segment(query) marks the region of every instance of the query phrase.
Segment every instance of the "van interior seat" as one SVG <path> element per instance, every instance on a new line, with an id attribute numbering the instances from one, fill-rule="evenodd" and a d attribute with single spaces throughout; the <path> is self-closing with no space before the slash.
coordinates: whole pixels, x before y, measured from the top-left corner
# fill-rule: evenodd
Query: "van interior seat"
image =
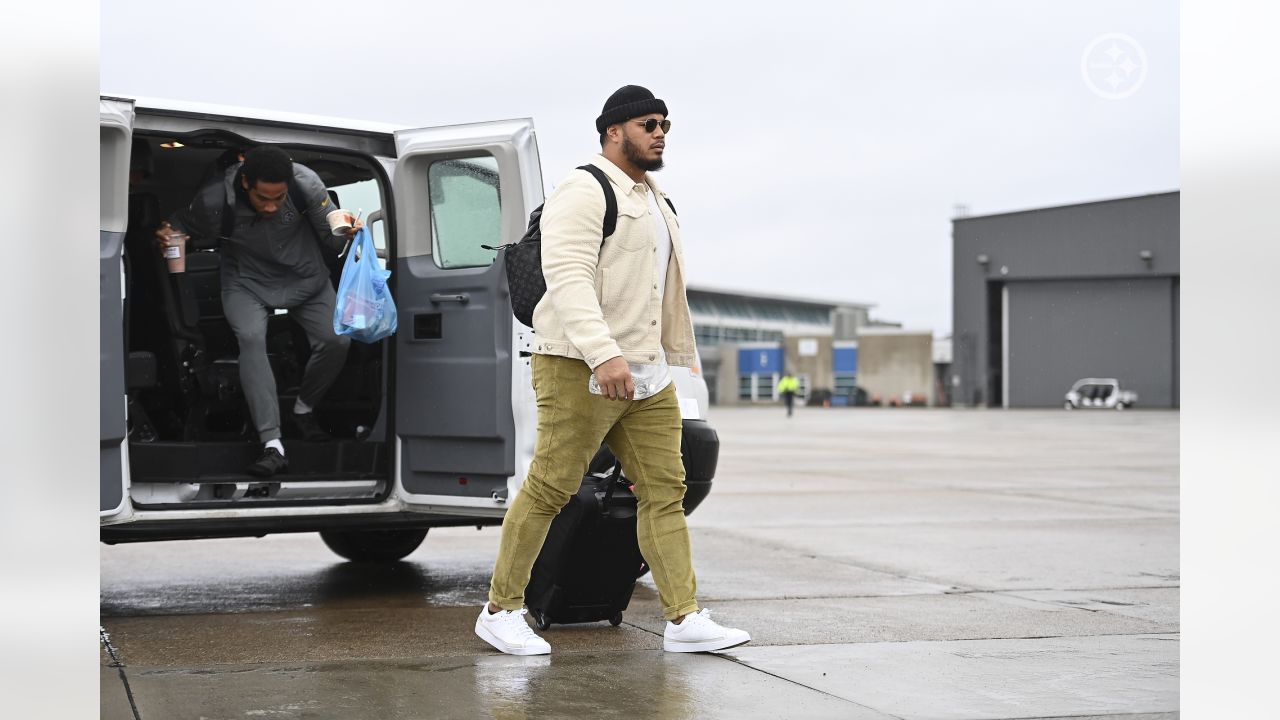
<path id="1" fill-rule="evenodd" d="M 188 254 L 186 271 L 192 290 L 197 318 L 202 321 L 225 318 L 221 301 L 220 264 L 221 253 L 214 251 L 199 251 Z"/>

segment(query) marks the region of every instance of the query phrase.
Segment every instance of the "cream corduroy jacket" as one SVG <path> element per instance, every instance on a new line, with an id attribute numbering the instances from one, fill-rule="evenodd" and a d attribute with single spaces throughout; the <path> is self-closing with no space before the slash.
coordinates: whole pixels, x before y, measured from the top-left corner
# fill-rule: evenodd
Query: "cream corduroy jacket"
<path id="1" fill-rule="evenodd" d="M 601 154 L 590 160 L 610 178 L 618 203 L 617 230 L 600 244 L 606 203 L 600 184 L 588 171 L 574 169 L 546 201 L 541 219 L 542 267 L 548 290 L 533 312 L 534 353 L 583 359 L 592 369 L 619 355 L 631 363 L 656 363 L 660 347 L 669 365 L 689 367 L 696 363 L 694 334 L 686 294 L 683 254 L 678 220 L 664 199 L 657 202 L 671 235 L 672 249 L 663 295 L 660 299 L 655 266 L 656 234 L 648 218 L 651 210 L 643 188 Z M 662 198 L 666 198 L 648 172 L 645 183 Z"/>

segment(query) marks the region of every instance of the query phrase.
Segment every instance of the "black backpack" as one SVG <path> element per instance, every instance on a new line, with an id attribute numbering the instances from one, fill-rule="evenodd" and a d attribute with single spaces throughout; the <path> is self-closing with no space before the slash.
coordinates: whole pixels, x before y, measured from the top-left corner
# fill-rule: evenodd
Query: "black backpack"
<path id="1" fill-rule="evenodd" d="M 503 251 L 513 314 L 524 325 L 531 327 L 534 309 L 547 291 L 541 263 L 541 240 L 540 219 L 544 205 L 539 205 L 531 214 L 527 230 L 518 242 L 495 247 L 483 245 L 485 249 Z M 615 232 L 617 219 L 617 200 L 610 182 L 604 171 L 594 165 L 589 164 L 577 167 L 592 174 L 601 186 L 605 196 L 606 206 L 603 222 L 601 244 Z M 665 198 L 670 209 L 675 213 L 674 204 Z"/>

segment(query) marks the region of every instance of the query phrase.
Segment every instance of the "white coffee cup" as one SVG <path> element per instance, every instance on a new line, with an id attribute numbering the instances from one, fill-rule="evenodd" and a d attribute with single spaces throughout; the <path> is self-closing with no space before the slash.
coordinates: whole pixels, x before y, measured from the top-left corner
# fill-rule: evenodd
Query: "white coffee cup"
<path id="1" fill-rule="evenodd" d="M 345 236 L 350 229 L 354 226 L 355 216 L 349 211 L 341 209 L 336 209 L 327 214 L 326 218 L 331 229 L 332 234 L 336 236 Z"/>
<path id="2" fill-rule="evenodd" d="M 166 259 L 168 271 L 172 273 L 185 273 L 187 243 L 190 237 L 184 233 L 170 232 L 162 247 L 162 256 Z"/>

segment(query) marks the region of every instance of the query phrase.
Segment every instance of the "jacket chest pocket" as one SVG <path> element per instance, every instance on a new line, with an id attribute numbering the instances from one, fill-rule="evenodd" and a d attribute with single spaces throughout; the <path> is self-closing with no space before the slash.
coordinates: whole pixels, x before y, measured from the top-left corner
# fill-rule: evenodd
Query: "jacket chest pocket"
<path id="1" fill-rule="evenodd" d="M 619 203 L 617 226 L 615 232 L 608 241 L 614 243 L 616 248 L 629 252 L 633 252 L 651 248 L 653 244 L 653 222 L 647 204 L 627 204 Z"/>

